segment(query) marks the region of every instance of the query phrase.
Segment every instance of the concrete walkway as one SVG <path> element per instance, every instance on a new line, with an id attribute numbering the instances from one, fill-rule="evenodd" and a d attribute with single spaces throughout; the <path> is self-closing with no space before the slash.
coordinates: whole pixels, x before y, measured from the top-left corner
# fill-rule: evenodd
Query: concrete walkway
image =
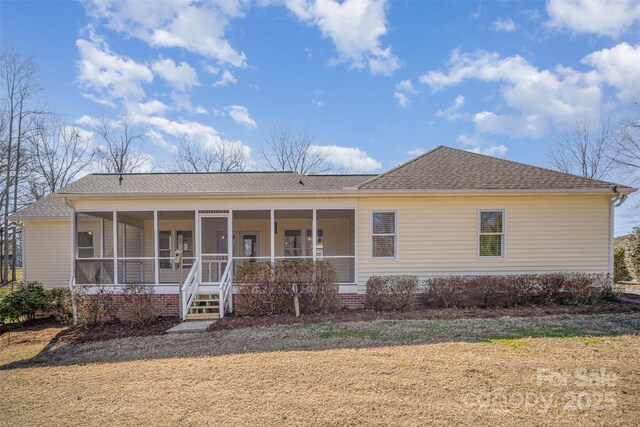
<path id="1" fill-rule="evenodd" d="M 167 333 L 183 333 L 200 332 L 204 332 L 210 324 L 211 325 L 214 321 L 212 320 L 208 320 L 206 321 L 188 321 L 180 323 L 173 327 L 167 330 Z"/>

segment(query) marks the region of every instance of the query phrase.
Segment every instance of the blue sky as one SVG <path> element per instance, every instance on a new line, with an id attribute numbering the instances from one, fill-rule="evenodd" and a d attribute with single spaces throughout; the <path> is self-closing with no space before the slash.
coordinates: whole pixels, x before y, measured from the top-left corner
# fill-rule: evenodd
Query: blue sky
<path id="1" fill-rule="evenodd" d="M 158 2 L 89 1 L 1 2 L 0 35 L 2 45 L 37 57 L 48 105 L 70 122 L 89 129 L 93 118 L 128 119 L 144 135 L 140 148 L 150 156 L 145 168 L 171 170 L 177 141 L 187 138 L 206 146 L 226 141 L 241 146 L 257 162 L 256 148 L 276 125 L 283 123 L 315 133 L 318 150 L 326 150 L 335 170 L 379 173 L 431 147 L 442 144 L 548 167 L 548 153 L 564 128 L 578 117 L 608 115 L 620 120 L 638 114 L 634 101 L 640 98 L 640 2 L 636 0 L 610 2 L 593 0 L 533 2 L 411 1 L 352 0 L 347 2 L 298 0 L 270 1 L 227 0 L 219 2 L 162 1 Z M 618 214 L 616 233 L 626 232 L 634 221 L 627 207 Z"/>

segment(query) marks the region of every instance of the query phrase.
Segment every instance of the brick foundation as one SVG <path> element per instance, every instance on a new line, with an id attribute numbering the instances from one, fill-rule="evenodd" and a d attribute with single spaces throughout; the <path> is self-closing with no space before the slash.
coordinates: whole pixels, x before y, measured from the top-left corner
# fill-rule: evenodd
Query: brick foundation
<path id="1" fill-rule="evenodd" d="M 155 297 L 158 302 L 162 307 L 162 311 L 160 315 L 166 317 L 175 317 L 179 315 L 179 296 L 176 294 L 156 294 Z M 123 300 L 125 296 L 117 294 L 111 296 L 111 299 L 113 307 L 114 316 L 119 317 L 119 307 Z"/>
<path id="2" fill-rule="evenodd" d="M 365 294 L 349 293 L 343 293 L 339 295 L 339 307 L 341 308 L 356 309 L 360 309 L 364 308 L 365 302 Z"/>

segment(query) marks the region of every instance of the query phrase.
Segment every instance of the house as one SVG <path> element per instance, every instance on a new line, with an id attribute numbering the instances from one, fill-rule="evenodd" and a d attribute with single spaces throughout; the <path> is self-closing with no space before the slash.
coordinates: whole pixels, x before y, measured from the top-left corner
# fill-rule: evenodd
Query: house
<path id="1" fill-rule="evenodd" d="M 290 172 L 91 174 L 16 213 L 12 219 L 24 227 L 24 279 L 41 281 L 48 287 L 144 282 L 153 284 L 165 304 L 165 314 L 192 313 L 190 306 L 197 295 L 215 295 L 220 317 L 232 309 L 234 267 L 250 262 L 295 259 L 325 260 L 335 266 L 339 279 L 340 302 L 343 306 L 362 307 L 367 279 L 373 275 L 411 274 L 423 278 L 436 276 L 557 272 L 613 273 L 613 209 L 636 189 L 441 146 L 379 175 L 300 175 Z M 176 251 L 181 251 L 182 262 L 176 261 Z"/>

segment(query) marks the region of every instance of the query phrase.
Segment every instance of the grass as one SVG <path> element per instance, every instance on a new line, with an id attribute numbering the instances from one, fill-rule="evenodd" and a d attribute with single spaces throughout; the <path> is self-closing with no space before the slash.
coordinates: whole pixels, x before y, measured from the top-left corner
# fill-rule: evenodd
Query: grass
<path id="1" fill-rule="evenodd" d="M 63 327 L 12 332 L 12 345 L 6 344 L 6 333 L 0 340 L 0 425 L 89 425 L 199 425 L 217 422 L 234 425 L 286 426 L 291 425 L 489 425 L 632 425 L 640 416 L 640 370 L 632 361 L 640 352 L 640 313 L 560 316 L 533 318 L 380 321 L 241 328 L 210 333 L 136 337 L 78 344 L 54 341 Z M 572 373 L 579 369 L 618 375 L 617 383 L 599 388 L 552 384 L 538 379 L 540 369 L 553 373 Z M 517 393 L 556 399 L 544 414 L 538 406 L 502 407 L 497 399 L 492 407 L 469 403 L 468 395 L 486 396 L 496 392 Z M 616 410 L 565 410 L 567 393 L 614 393 Z"/>

